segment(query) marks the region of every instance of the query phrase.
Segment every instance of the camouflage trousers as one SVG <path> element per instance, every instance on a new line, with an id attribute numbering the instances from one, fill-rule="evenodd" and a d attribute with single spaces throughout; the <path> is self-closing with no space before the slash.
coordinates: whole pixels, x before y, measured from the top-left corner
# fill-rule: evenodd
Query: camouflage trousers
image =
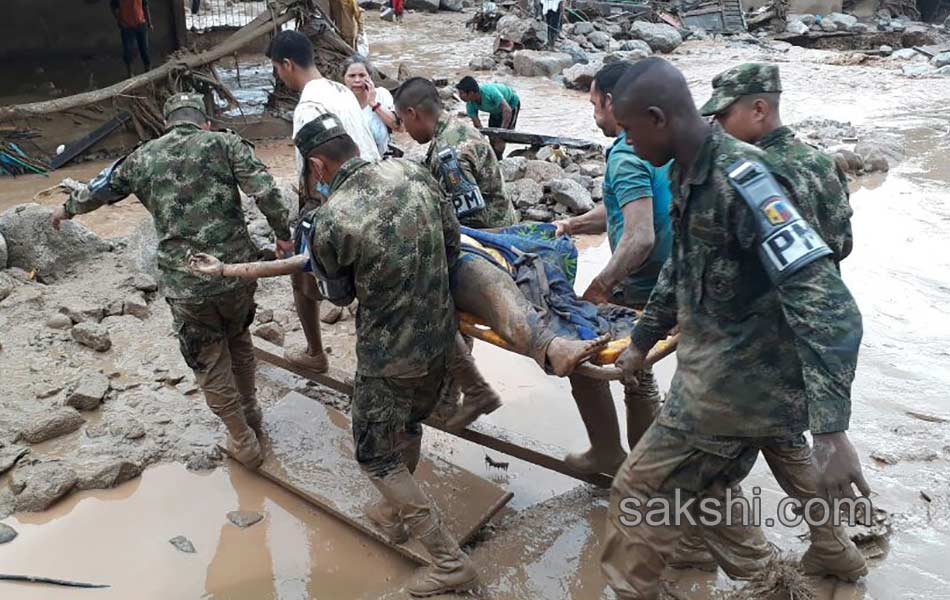
<path id="1" fill-rule="evenodd" d="M 254 347 L 248 329 L 254 318 L 256 307 L 254 302 L 255 284 L 236 291 L 197 300 L 168 299 L 181 352 L 187 364 L 191 368 L 211 410 L 218 415 L 226 414 L 256 400 Z"/>
<path id="2" fill-rule="evenodd" d="M 410 471 L 414 471 L 422 436 L 422 421 L 426 420 L 443 396 L 447 394 L 450 383 L 448 368 L 452 352 L 447 353 L 430 364 L 427 376 L 412 378 L 392 378 L 368 377 L 356 372 L 351 413 L 356 458 L 361 467 L 370 477 L 384 478 L 402 464 L 406 464 Z"/>
<path id="3" fill-rule="evenodd" d="M 601 567 L 609 585 L 621 600 L 657 598 L 661 574 L 682 536 L 688 532 L 699 535 L 718 563 L 730 577 L 743 579 L 751 577 L 766 567 L 772 558 L 772 550 L 759 527 L 743 523 L 740 504 L 726 502 L 727 490 L 733 499 L 743 498 L 739 484 L 750 472 L 762 447 L 777 444 L 776 438 L 739 438 L 697 435 L 669 428 L 654 422 L 625 461 L 613 481 L 601 557 Z M 669 518 L 661 523 L 647 517 L 656 498 L 673 507 L 669 514 L 675 516 L 677 494 L 680 507 L 693 498 L 689 510 L 699 523 L 699 503 L 707 497 L 717 502 L 702 507 L 704 519 L 714 513 L 724 520 L 718 524 L 700 525 L 694 529 L 688 519 L 677 523 Z M 728 511 L 731 524 L 724 522 Z"/>

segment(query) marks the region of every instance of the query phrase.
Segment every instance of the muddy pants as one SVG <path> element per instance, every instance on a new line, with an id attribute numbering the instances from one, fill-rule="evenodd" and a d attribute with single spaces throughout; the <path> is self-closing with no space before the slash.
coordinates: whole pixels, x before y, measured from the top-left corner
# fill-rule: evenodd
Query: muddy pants
<path id="1" fill-rule="evenodd" d="M 638 386 L 624 385 L 624 398 L 627 415 L 627 433 L 628 447 L 632 451 L 657 414 L 661 402 L 659 390 L 656 384 L 652 369 L 648 367 L 637 374 Z M 633 290 L 618 288 L 612 296 L 611 303 L 641 311 L 649 299 L 649 295 L 644 295 Z"/>
<path id="2" fill-rule="evenodd" d="M 372 478 L 382 479 L 404 464 L 413 473 L 419 458 L 422 432 L 422 422 L 430 415 L 449 385 L 448 367 L 452 354 L 451 348 L 446 354 L 434 361 L 425 377 L 407 378 L 390 378 L 368 377 L 356 372 L 351 412 L 356 458 L 362 469 Z"/>
<path id="3" fill-rule="evenodd" d="M 620 600 L 657 599 L 661 573 L 686 529 L 697 532 L 726 574 L 734 578 L 750 578 L 770 564 L 772 552 L 760 528 L 743 522 L 740 503 L 725 503 L 727 489 L 734 498 L 742 496 L 739 484 L 750 472 L 760 449 L 774 443 L 774 438 L 740 438 L 698 435 L 672 429 L 654 422 L 625 461 L 613 481 L 601 557 L 602 572 Z M 679 507 L 694 498 L 687 511 L 699 519 L 699 502 L 707 498 L 717 502 L 703 506 L 702 512 L 707 524 L 700 524 L 695 530 L 682 513 L 677 513 L 675 498 L 679 494 Z M 663 499 L 671 508 L 668 515 L 658 523 L 655 515 L 647 516 L 654 505 L 646 505 L 652 499 Z M 732 517 L 733 525 L 709 523 L 711 515 L 725 518 L 727 513 Z"/>
<path id="4" fill-rule="evenodd" d="M 253 343 L 248 329 L 254 318 L 256 307 L 254 300 L 256 283 L 238 290 L 198 300 L 168 299 L 181 352 L 188 366 L 193 369 L 196 379 L 204 394 L 209 408 L 218 416 L 230 413 L 256 401 L 255 376 L 255 361 Z"/>
<path id="5" fill-rule="evenodd" d="M 453 299 L 458 310 L 470 313 L 487 323 L 500 337 L 510 344 L 515 352 L 531 357 L 544 369 L 547 363 L 546 353 L 548 346 L 555 336 L 544 324 L 540 313 L 526 298 L 509 275 L 496 266 L 479 257 L 459 261 L 451 272 L 450 281 Z"/>

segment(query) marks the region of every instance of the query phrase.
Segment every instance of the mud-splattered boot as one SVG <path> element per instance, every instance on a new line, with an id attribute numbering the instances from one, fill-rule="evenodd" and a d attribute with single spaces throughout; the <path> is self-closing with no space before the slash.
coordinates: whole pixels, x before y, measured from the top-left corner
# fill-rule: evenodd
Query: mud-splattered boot
<path id="1" fill-rule="evenodd" d="M 391 543 L 399 545 L 406 543 L 409 539 L 409 533 L 398 513 L 389 502 L 384 499 L 367 504 L 363 509 L 364 515 L 379 529 L 384 533 Z"/>
<path id="2" fill-rule="evenodd" d="M 414 528 L 414 535 L 426 549 L 432 558 L 432 565 L 418 570 L 414 578 L 407 586 L 408 593 L 415 597 L 425 597 L 466 591 L 473 587 L 478 579 L 478 574 L 471 561 L 448 532 L 441 526 L 435 517 L 426 520 L 422 525 L 428 527 L 428 531 L 420 534 L 416 533 L 421 527 Z"/>
<path id="3" fill-rule="evenodd" d="M 263 461 L 261 448 L 257 437 L 253 429 L 248 426 L 242 407 L 238 406 L 233 410 L 219 415 L 228 429 L 229 435 L 227 443 L 229 451 L 233 457 L 247 467 L 253 469 L 258 468 Z"/>
<path id="4" fill-rule="evenodd" d="M 590 441 L 591 447 L 583 452 L 568 454 L 564 460 L 573 469 L 581 473 L 602 473 L 613 475 L 617 472 L 627 455 L 620 442 L 620 434 L 616 411 L 607 381 L 600 381 L 574 374 L 570 378 L 572 392 Z"/>
<path id="5" fill-rule="evenodd" d="M 454 431 L 461 431 L 481 416 L 492 412 L 501 406 L 501 399 L 479 372 L 469 349 L 461 336 L 456 336 L 455 354 L 450 367 L 450 372 L 452 377 L 464 396 L 462 405 L 451 418 L 445 422 L 445 428 Z"/>
<path id="6" fill-rule="evenodd" d="M 869 572 L 863 555 L 850 538 L 842 526 L 834 527 L 829 522 L 826 526 L 810 526 L 811 543 L 801 560 L 801 567 L 804 574 L 812 576 L 832 576 L 847 582 L 854 582 Z"/>
<path id="7" fill-rule="evenodd" d="M 689 532 L 681 538 L 674 553 L 666 565 L 675 569 L 693 569 L 708 572 L 715 572 L 719 569 L 715 558 L 706 546 L 700 534 Z"/>
<path id="8" fill-rule="evenodd" d="M 627 435 L 628 446 L 632 452 L 640 439 L 653 422 L 659 409 L 660 403 L 660 394 L 652 370 L 646 369 L 637 373 L 638 386 L 624 386 L 624 398 L 626 409 Z"/>

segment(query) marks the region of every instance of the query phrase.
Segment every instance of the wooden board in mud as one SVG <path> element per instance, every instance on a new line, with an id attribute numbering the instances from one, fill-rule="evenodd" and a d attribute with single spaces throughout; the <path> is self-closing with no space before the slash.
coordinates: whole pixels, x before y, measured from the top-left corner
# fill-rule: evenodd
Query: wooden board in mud
<path id="1" fill-rule="evenodd" d="M 498 138 L 508 143 L 521 144 L 537 147 L 557 145 L 564 147 L 584 150 L 602 147 L 595 142 L 581 139 L 547 135 L 530 133 L 521 131 L 499 128 L 483 127 L 479 131 L 491 139 Z"/>
<path id="2" fill-rule="evenodd" d="M 258 472 L 268 479 L 309 501 L 419 564 L 427 564 L 427 554 L 415 539 L 404 545 L 393 545 L 363 516 L 362 507 L 380 496 L 361 471 L 355 459 L 350 420 L 348 415 L 292 391 L 264 415 L 264 442 L 265 460 Z M 423 455 L 415 474 L 423 489 L 436 505 L 445 524 L 454 537 L 464 544 L 512 498 L 512 493 L 468 471 L 441 459 Z"/>

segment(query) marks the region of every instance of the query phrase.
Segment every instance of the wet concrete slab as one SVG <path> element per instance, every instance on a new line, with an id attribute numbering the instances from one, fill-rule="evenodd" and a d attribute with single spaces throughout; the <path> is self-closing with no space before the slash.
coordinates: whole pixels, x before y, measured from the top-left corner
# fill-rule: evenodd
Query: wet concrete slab
<path id="1" fill-rule="evenodd" d="M 264 463 L 258 470 L 259 474 L 337 517 L 376 540 L 391 546 L 396 552 L 421 564 L 428 563 L 427 553 L 415 539 L 404 545 L 392 545 L 363 514 L 362 507 L 381 498 L 355 460 L 350 418 L 343 413 L 292 391 L 264 415 Z M 423 454 L 415 474 L 420 485 L 436 506 L 447 529 L 461 544 L 469 541 L 481 527 L 511 499 L 513 493 L 443 459 Z"/>

